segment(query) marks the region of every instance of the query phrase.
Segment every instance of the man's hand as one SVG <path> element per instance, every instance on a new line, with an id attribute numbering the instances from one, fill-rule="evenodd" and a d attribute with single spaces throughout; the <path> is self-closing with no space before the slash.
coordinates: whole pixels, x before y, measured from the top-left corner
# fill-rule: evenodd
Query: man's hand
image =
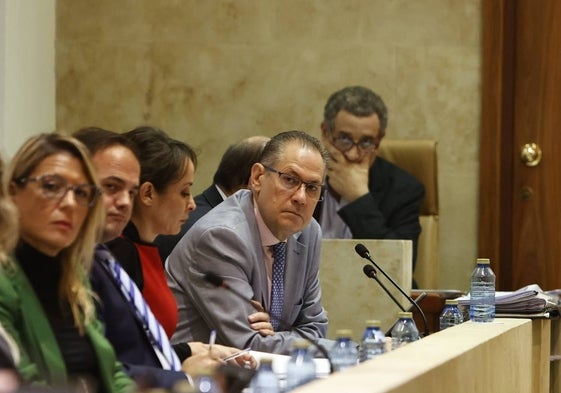
<path id="1" fill-rule="evenodd" d="M 270 315 L 264 311 L 264 307 L 258 302 L 254 300 L 251 300 L 251 303 L 258 312 L 248 315 L 248 320 L 252 329 L 258 331 L 261 336 L 274 335 L 274 330 L 270 321 Z"/>
<path id="2" fill-rule="evenodd" d="M 208 371 L 209 368 L 213 370 L 217 368 L 220 365 L 225 363 L 218 358 L 213 355 L 210 355 L 208 350 L 204 353 L 193 354 L 182 362 L 182 371 L 187 373 L 194 378 L 199 375 Z"/>
<path id="3" fill-rule="evenodd" d="M 329 140 L 325 145 L 331 159 L 328 164 L 328 182 L 330 187 L 346 201 L 351 202 L 368 193 L 368 176 L 371 163 L 377 154 L 375 150 L 365 153 L 363 157 L 359 157 L 356 147 L 347 152 L 347 156 L 334 147 Z"/>

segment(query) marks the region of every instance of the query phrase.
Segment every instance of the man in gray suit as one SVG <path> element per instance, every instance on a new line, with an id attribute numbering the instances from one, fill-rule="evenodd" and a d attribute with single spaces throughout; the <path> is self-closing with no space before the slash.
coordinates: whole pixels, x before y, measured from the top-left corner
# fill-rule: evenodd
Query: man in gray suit
<path id="1" fill-rule="evenodd" d="M 327 317 L 321 303 L 321 293 L 318 273 L 322 230 L 312 216 L 318 201 L 322 200 L 322 186 L 325 179 L 327 154 L 317 139 L 301 131 L 288 131 L 276 135 L 265 145 L 260 162 L 253 165 L 249 184 L 250 190 L 240 190 L 201 218 L 178 244 L 170 255 L 166 266 L 168 282 L 176 298 L 179 310 L 179 323 L 171 342 L 208 340 L 211 329 L 217 330 L 217 342 L 242 348 L 250 347 L 254 350 L 287 354 L 292 347 L 293 340 L 301 337 L 295 330 L 300 330 L 315 341 L 324 337 L 327 329 Z M 248 318 L 254 311 L 251 304 L 240 297 L 258 302 L 269 314 L 274 330 L 262 328 Z M 242 296 L 215 287 L 205 281 L 204 273 L 209 271 L 219 275 L 229 287 Z M 274 256 L 271 248 L 286 244 L 286 250 Z M 279 273 L 278 266 L 283 264 L 285 269 Z"/>

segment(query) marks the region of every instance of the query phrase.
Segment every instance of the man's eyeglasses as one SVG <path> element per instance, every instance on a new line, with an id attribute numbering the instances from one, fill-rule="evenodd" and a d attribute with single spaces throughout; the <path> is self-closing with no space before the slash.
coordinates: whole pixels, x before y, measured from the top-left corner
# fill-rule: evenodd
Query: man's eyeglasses
<path id="1" fill-rule="evenodd" d="M 346 152 L 350 150 L 356 145 L 360 151 L 364 152 L 372 150 L 377 148 L 379 144 L 379 140 L 375 138 L 371 137 L 365 137 L 361 138 L 357 143 L 347 135 L 340 135 L 332 138 L 333 144 L 338 150 L 342 152 Z"/>
<path id="2" fill-rule="evenodd" d="M 321 184 L 310 182 L 305 182 L 301 179 L 297 177 L 274 169 L 266 165 L 262 164 L 268 171 L 278 174 L 281 184 L 285 189 L 291 191 L 295 192 L 304 184 L 305 191 L 308 198 L 314 200 L 319 201 L 323 201 L 323 189 Z"/>
<path id="3" fill-rule="evenodd" d="M 87 184 L 69 185 L 67 180 L 62 176 L 54 174 L 47 174 L 36 177 L 30 178 L 21 178 L 14 181 L 21 186 L 31 182 L 36 182 L 38 185 L 42 195 L 45 198 L 59 201 L 63 199 L 68 192 L 68 191 L 72 190 L 77 204 L 84 206 L 91 206 L 94 204 L 99 193 L 98 188 L 93 184 Z"/>

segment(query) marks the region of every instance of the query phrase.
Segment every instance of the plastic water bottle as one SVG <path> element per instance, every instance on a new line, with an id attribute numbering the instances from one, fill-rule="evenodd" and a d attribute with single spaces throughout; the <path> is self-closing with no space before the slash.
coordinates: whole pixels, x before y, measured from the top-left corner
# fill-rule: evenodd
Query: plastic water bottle
<path id="1" fill-rule="evenodd" d="M 495 317 L 495 283 L 496 277 L 490 266 L 490 260 L 483 258 L 477 258 L 477 265 L 471 276 L 470 301 L 470 319 L 475 322 L 492 322 Z"/>
<path id="2" fill-rule="evenodd" d="M 411 312 L 398 312 L 398 320 L 392 329 L 391 333 L 392 339 L 392 351 L 410 342 L 416 341 L 420 338 L 418 329 L 413 319 Z"/>
<path id="3" fill-rule="evenodd" d="M 355 344 L 351 339 L 352 331 L 348 329 L 341 329 L 336 331 L 337 340 L 329 353 L 329 357 L 334 371 L 340 371 L 358 364 L 358 351 Z"/>
<path id="4" fill-rule="evenodd" d="M 261 359 L 259 368 L 257 372 L 253 378 L 251 382 L 251 393 L 280 393 L 279 380 L 277 376 L 273 371 L 272 366 L 272 359 L 268 358 Z"/>
<path id="5" fill-rule="evenodd" d="M 362 338 L 359 353 L 359 357 L 361 363 L 369 359 L 371 359 L 384 353 L 386 349 L 385 336 L 380 327 L 380 321 L 376 320 L 368 320 L 366 323 L 366 328 L 363 334 Z"/>
<path id="6" fill-rule="evenodd" d="M 461 312 L 458 307 L 458 299 L 447 299 L 445 302 L 445 306 L 439 318 L 439 325 L 441 330 L 463 323 L 463 316 Z"/>
<path id="7" fill-rule="evenodd" d="M 316 377 L 316 368 L 315 363 L 311 355 L 309 354 L 308 349 L 310 344 L 305 340 L 295 340 L 290 360 L 287 365 L 286 391 L 291 390 L 315 379 Z"/>

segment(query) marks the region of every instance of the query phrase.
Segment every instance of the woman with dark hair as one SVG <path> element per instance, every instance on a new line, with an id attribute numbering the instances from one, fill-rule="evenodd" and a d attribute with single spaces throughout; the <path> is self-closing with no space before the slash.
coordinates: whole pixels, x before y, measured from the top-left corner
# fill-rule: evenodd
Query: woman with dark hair
<path id="1" fill-rule="evenodd" d="M 163 264 L 156 246 L 153 242 L 158 235 L 177 234 L 192 210 L 196 207 L 191 190 L 194 179 L 197 158 L 193 149 L 187 144 L 171 138 L 162 130 L 151 127 L 140 127 L 123 134 L 137 145 L 141 170 L 139 190 L 135 198 L 131 220 L 124 230 L 122 236 L 108 243 L 109 248 L 141 290 L 142 294 L 170 338 L 176 327 L 178 316 L 176 301 L 167 284 Z"/>
<path id="2" fill-rule="evenodd" d="M 18 369 L 25 383 L 82 390 L 92 392 L 129 392 L 134 384 L 124 373 L 109 342 L 105 338 L 96 315 L 87 279 L 95 244 L 101 235 L 104 213 L 93 168 L 86 148 L 74 138 L 52 133 L 31 137 L 18 151 L 6 171 L 3 184 L 5 193 L 9 194 L 19 213 L 19 242 L 15 251 L 15 258 L 7 258 L 0 261 L 0 322 L 15 340 L 21 353 Z"/>

